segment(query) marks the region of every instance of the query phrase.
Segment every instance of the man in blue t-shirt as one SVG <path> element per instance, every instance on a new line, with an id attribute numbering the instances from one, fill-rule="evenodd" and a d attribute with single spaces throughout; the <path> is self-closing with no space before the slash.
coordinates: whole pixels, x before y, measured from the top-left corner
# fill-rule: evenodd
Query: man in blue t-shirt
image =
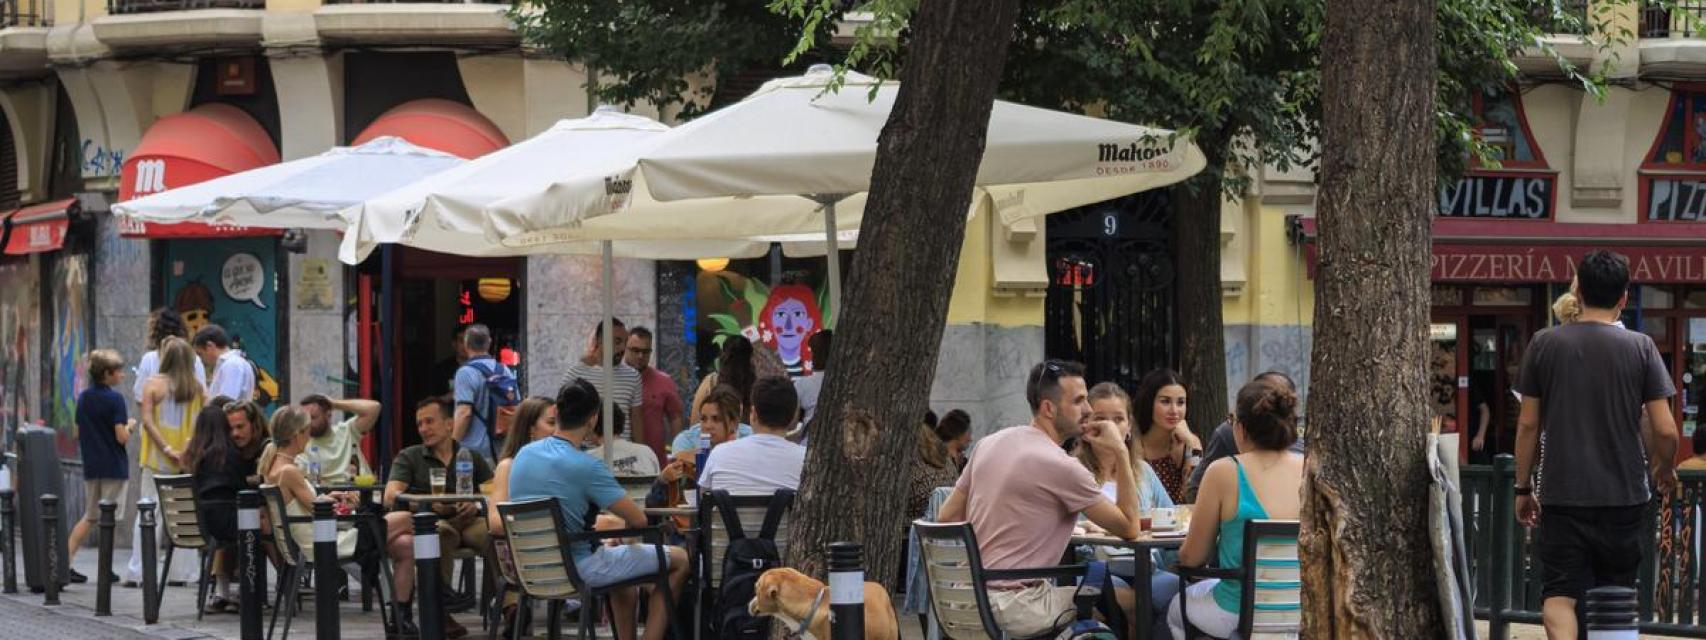
<path id="1" fill-rule="evenodd" d="M 463 333 L 464 346 L 469 358 L 456 372 L 453 383 L 453 398 L 455 405 L 453 436 L 462 447 L 478 452 L 489 460 L 496 459 L 489 420 L 492 412 L 492 398 L 488 395 L 486 382 L 488 377 L 501 371 L 509 372 L 508 368 L 491 356 L 492 338 L 489 328 L 482 324 L 471 324 Z"/>
<path id="2" fill-rule="evenodd" d="M 512 501 L 546 497 L 558 500 L 568 534 L 583 533 L 589 528 L 586 518 L 589 507 L 614 514 L 630 527 L 644 527 L 647 521 L 643 510 L 625 495 L 623 488 L 600 460 L 580 450 L 599 421 L 600 397 L 592 383 L 577 378 L 564 386 L 557 395 L 558 429 L 553 435 L 523 447 L 514 460 L 508 481 Z M 571 549 L 577 572 L 590 587 L 602 587 L 667 570 L 672 593 L 679 594 L 689 570 L 686 552 L 678 547 L 664 547 L 668 567 L 659 567 L 657 545 L 631 544 L 613 547 L 581 545 Z M 621 590 L 611 594 L 617 637 L 634 638 L 636 602 L 639 588 Z M 644 640 L 662 640 L 668 630 L 670 612 L 662 593 L 654 590 L 649 605 Z"/>
<path id="3" fill-rule="evenodd" d="M 78 396 L 75 409 L 75 420 L 84 468 L 86 505 L 84 517 L 75 524 L 68 538 L 67 565 L 73 559 L 99 516 L 99 502 L 110 501 L 119 506 L 114 519 L 122 521 L 122 508 L 128 477 L 128 459 L 125 448 L 131 434 L 132 425 L 128 418 L 125 398 L 112 387 L 119 383 L 125 361 L 116 351 L 101 349 L 90 353 L 88 374 L 92 385 Z M 87 578 L 73 570 L 69 576 L 73 582 L 85 582 Z M 108 566 L 98 569 L 111 572 Z"/>

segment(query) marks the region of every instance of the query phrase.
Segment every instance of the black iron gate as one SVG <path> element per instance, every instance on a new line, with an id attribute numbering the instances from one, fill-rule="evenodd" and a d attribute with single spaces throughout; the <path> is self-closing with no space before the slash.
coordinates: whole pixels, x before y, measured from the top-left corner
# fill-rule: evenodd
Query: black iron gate
<path id="1" fill-rule="evenodd" d="M 1162 189 L 1050 215 L 1047 219 L 1047 253 L 1050 281 L 1046 302 L 1045 337 L 1048 357 L 1078 360 L 1086 365 L 1090 381 L 1113 381 L 1132 391 L 1146 371 L 1174 363 L 1175 327 L 1175 268 L 1171 251 L 1172 201 Z"/>

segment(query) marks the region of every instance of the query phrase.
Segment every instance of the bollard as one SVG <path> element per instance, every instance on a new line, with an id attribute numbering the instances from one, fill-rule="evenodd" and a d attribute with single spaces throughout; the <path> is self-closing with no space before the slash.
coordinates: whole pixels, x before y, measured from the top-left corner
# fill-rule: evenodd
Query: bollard
<path id="1" fill-rule="evenodd" d="M 264 595 L 260 592 L 265 579 L 259 573 L 262 563 L 260 514 L 261 496 L 256 490 L 243 490 L 238 493 L 239 560 L 238 564 L 240 623 L 240 640 L 261 640 Z"/>
<path id="2" fill-rule="evenodd" d="M 1608 586 L 1592 589 L 1586 593 L 1586 618 L 1587 640 L 1635 640 L 1638 635 L 1637 593 L 1631 588 Z"/>
<path id="3" fill-rule="evenodd" d="M 44 605 L 53 606 L 60 604 L 59 593 L 60 586 L 59 579 L 61 572 L 59 565 L 64 552 L 59 548 L 61 544 L 57 536 L 59 524 L 59 498 L 53 494 L 43 494 L 40 498 L 44 530 L 44 564 L 45 568 Z"/>
<path id="4" fill-rule="evenodd" d="M 112 562 L 117 505 L 110 501 L 104 500 L 99 503 L 99 516 L 97 524 L 99 532 L 98 545 L 98 561 L 96 581 L 97 586 L 95 616 L 111 616 Z"/>
<path id="5" fill-rule="evenodd" d="M 444 614 L 441 601 L 441 578 L 439 573 L 440 553 L 440 542 L 437 528 L 438 516 L 428 510 L 413 515 L 414 528 L 413 547 L 416 566 L 416 600 L 418 607 L 418 628 L 421 638 L 444 638 Z"/>
<path id="6" fill-rule="evenodd" d="M 11 488 L 0 489 L 0 530 L 0 552 L 4 552 L 3 567 L 3 587 L 0 591 L 7 594 L 18 594 L 15 560 L 15 493 Z"/>
<path id="7" fill-rule="evenodd" d="M 340 636 L 338 613 L 338 586 L 341 572 L 338 566 L 337 537 L 337 523 L 332 499 L 323 497 L 313 504 L 313 526 L 316 610 L 316 638 L 320 640 L 337 640 Z"/>
<path id="8" fill-rule="evenodd" d="M 862 640 L 864 636 L 864 573 L 862 567 L 862 545 L 851 542 L 837 542 L 829 544 L 828 571 L 832 620 L 831 636 L 833 640 Z"/>
<path id="9" fill-rule="evenodd" d="M 145 498 L 137 503 L 140 540 L 137 541 L 141 552 L 143 599 L 143 617 L 145 624 L 154 624 L 158 621 L 159 603 L 158 595 L 160 588 L 156 568 L 158 548 L 156 536 L 155 501 L 150 498 Z"/>

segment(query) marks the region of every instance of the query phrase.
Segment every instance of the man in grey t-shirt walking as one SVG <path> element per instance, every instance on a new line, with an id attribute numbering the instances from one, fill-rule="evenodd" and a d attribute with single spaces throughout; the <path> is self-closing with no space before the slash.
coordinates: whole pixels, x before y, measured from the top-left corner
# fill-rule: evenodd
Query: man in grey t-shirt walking
<path id="1" fill-rule="evenodd" d="M 1581 605 L 1587 589 L 1611 585 L 1633 588 L 1641 556 L 1641 520 L 1652 495 L 1669 491 L 1676 484 L 1675 463 L 1678 435 L 1668 400 L 1676 391 L 1651 337 L 1615 326 L 1628 297 L 1629 265 L 1626 257 L 1606 251 L 1594 251 L 1582 258 L 1573 292 L 1584 305 L 1580 319 L 1539 333 L 1532 342 L 1521 366 L 1518 388 L 1523 397 L 1517 437 L 1516 516 L 1524 526 L 1538 526 L 1537 554 L 1544 568 L 1543 620 L 1550 639 L 1575 639 L 1585 635 Z M 1533 482 L 1538 457 L 1540 484 Z M 1542 459 L 1540 442 L 1543 429 L 1546 443 Z"/>

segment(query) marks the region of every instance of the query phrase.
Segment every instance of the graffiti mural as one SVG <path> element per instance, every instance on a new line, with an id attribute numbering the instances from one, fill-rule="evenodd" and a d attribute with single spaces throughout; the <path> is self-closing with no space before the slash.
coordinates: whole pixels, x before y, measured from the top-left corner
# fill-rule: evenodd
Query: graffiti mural
<path id="1" fill-rule="evenodd" d="M 89 258 L 87 254 L 63 254 L 54 259 L 51 278 L 53 314 L 50 359 L 53 366 L 52 375 L 49 423 L 57 430 L 56 444 L 61 458 L 76 459 L 80 458 L 75 427 L 75 406 L 78 395 L 87 387 L 86 358 L 90 349 Z"/>
<path id="2" fill-rule="evenodd" d="M 768 270 L 768 262 L 760 260 L 737 261 L 726 269 L 713 272 L 701 271 L 696 278 L 694 299 L 698 318 L 697 360 L 702 367 L 710 364 L 721 345 L 731 336 L 740 335 L 775 353 L 792 376 L 808 375 L 812 370 L 813 355 L 807 342 L 813 334 L 834 324 L 834 310 L 828 307 L 828 292 L 821 259 L 788 261 L 793 268 L 783 271 L 780 283 L 773 287 L 751 274 Z"/>
<path id="3" fill-rule="evenodd" d="M 37 366 L 40 340 L 34 329 L 40 322 L 39 297 L 39 271 L 35 260 L 22 260 L 0 264 L 0 426 L 9 441 L 12 433 L 27 421 L 36 418 L 40 385 Z"/>
<path id="4" fill-rule="evenodd" d="M 279 327 L 277 306 L 276 239 L 268 237 L 209 240 L 175 240 L 166 242 L 165 261 L 165 298 L 168 306 L 179 312 L 192 335 L 206 324 L 217 324 L 224 328 L 241 351 L 260 369 L 257 378 L 257 398 L 265 406 L 280 397 L 280 386 L 277 380 Z"/>

